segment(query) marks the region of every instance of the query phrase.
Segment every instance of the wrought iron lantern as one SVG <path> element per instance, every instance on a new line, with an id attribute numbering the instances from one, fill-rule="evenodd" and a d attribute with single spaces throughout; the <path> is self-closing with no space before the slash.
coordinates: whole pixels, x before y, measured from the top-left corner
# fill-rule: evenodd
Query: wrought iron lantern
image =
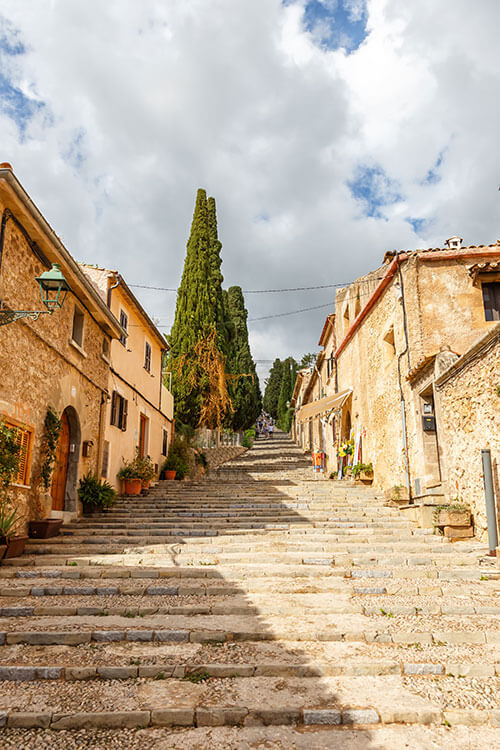
<path id="1" fill-rule="evenodd" d="M 47 314 L 52 315 L 54 310 L 62 308 L 68 292 L 70 288 L 62 272 L 59 264 L 54 263 L 49 271 L 45 271 L 41 276 L 35 279 L 38 283 L 40 288 L 41 300 L 46 309 L 42 310 L 24 311 L 5 309 L 0 308 L 0 326 L 13 322 L 22 318 L 30 318 L 37 321 L 40 315 Z"/>

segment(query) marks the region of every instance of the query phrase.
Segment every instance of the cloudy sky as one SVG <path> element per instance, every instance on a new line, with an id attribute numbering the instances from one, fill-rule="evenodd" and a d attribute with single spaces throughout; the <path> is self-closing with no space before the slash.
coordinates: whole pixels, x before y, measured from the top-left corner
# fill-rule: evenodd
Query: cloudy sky
<path id="1" fill-rule="evenodd" d="M 226 285 L 237 284 L 248 290 L 346 283 L 380 265 L 384 250 L 438 246 L 455 233 L 472 245 L 493 242 L 500 236 L 500 61 L 498 56 L 499 0 L 178 0 L 2 0 L 0 7 L 0 161 L 11 161 L 17 176 L 76 259 L 120 269 L 129 284 L 176 287 L 180 278 L 196 189 L 201 186 L 216 197 Z M 316 351 L 319 333 L 334 296 L 333 288 L 311 291 L 246 295 L 252 348 L 257 361 Z M 173 320 L 175 293 L 136 289 L 139 298 L 167 333 Z M 321 305 L 320 309 L 289 316 L 255 319 Z"/>

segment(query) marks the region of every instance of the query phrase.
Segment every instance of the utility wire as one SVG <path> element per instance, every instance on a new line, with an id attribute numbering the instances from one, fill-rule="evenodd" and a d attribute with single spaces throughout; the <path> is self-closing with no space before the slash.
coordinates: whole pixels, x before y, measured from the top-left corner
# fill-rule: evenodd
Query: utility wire
<path id="1" fill-rule="evenodd" d="M 325 304 L 301 309 L 287 312 L 283 313 L 274 314 L 253 318 L 248 319 L 248 322 L 252 322 L 262 320 L 292 315 L 312 310 L 315 310 L 332 306 L 331 302 Z"/>
<path id="2" fill-rule="evenodd" d="M 347 282 L 341 283 L 300 287 L 275 289 L 247 290 L 242 290 L 244 294 L 278 293 L 285 292 L 308 291 L 313 290 L 333 288 L 341 288 L 347 286 L 355 282 Z M 178 288 L 170 288 L 153 286 L 138 284 L 129 284 L 130 287 L 135 288 L 139 288 L 159 291 L 178 292 Z M 356 283 L 368 283 L 381 278 L 377 277 L 375 280 L 374 278 L 361 280 Z"/>

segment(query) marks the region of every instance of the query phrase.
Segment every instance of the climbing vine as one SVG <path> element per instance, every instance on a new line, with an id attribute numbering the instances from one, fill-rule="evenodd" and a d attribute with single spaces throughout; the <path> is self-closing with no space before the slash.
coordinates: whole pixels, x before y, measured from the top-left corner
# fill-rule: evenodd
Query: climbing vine
<path id="1" fill-rule="evenodd" d="M 61 427 L 61 421 L 53 407 L 49 406 L 46 415 L 44 422 L 44 431 L 42 449 L 43 461 L 40 474 L 42 483 L 46 491 L 49 489 L 55 461 L 55 455 Z"/>

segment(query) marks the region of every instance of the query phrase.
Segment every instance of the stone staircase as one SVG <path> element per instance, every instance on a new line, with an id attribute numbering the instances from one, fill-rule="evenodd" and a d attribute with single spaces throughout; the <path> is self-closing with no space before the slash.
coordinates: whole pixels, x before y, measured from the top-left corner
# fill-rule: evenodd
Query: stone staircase
<path id="1" fill-rule="evenodd" d="M 500 738 L 500 596 L 499 572 L 483 545 L 471 540 L 453 544 L 408 522 L 373 489 L 344 482 L 314 481 L 309 463 L 287 437 L 278 433 L 199 482 L 161 482 L 144 497 L 119 499 L 113 509 L 67 526 L 57 538 L 30 542 L 23 557 L 6 561 L 0 569 L 0 721 L 3 747 L 218 748 L 442 747 L 491 747 Z"/>

